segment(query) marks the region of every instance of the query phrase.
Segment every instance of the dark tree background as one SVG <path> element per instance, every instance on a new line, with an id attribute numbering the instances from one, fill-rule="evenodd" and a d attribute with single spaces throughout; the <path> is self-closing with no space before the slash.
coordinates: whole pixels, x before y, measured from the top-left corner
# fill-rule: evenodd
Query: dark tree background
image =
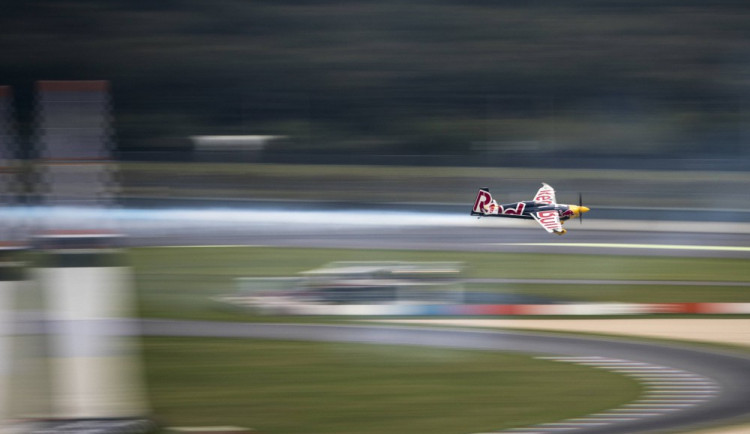
<path id="1" fill-rule="evenodd" d="M 514 154 L 620 156 L 686 155 L 748 158 L 750 133 L 750 3 L 743 1 L 712 2 L 673 0 L 596 1 L 367 0 L 351 1 L 165 0 L 22 0 L 4 2 L 0 16 L 0 84 L 12 84 L 23 134 L 28 134 L 34 119 L 33 83 L 38 80 L 71 79 L 107 79 L 112 83 L 119 147 L 123 152 L 182 148 L 191 134 L 280 134 L 292 138 L 276 147 L 275 152 L 320 153 L 454 155 Z"/>

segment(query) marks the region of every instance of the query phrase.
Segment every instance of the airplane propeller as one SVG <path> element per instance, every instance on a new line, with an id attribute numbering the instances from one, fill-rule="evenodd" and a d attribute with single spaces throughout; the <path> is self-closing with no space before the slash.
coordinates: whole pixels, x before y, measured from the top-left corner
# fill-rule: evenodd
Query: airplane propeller
<path id="1" fill-rule="evenodd" d="M 578 203 L 579 209 L 580 211 L 581 210 L 583 206 L 582 203 L 582 193 L 579 192 L 579 198 Z M 579 215 L 580 224 L 582 224 L 583 216 L 584 212 L 580 212 L 579 210 Z"/>

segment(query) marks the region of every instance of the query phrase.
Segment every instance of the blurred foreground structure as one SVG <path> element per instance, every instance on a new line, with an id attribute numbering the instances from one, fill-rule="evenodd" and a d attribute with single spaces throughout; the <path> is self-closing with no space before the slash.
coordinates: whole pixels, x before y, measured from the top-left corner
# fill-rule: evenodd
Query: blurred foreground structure
<path id="1" fill-rule="evenodd" d="M 29 433 L 50 432 L 145 433 L 153 430 L 153 424 L 143 417 L 149 413 L 140 364 L 138 342 L 139 331 L 132 319 L 135 315 L 135 304 L 131 271 L 119 246 L 121 241 L 119 236 L 92 233 L 48 235 L 37 237 L 33 242 L 39 262 L 33 271 L 34 280 L 43 302 L 47 360 L 50 383 L 40 388 L 48 390 L 50 413 L 45 419 L 52 420 L 31 423 Z"/>
<path id="2" fill-rule="evenodd" d="M 139 331 L 132 319 L 135 315 L 135 304 L 131 271 L 125 259 L 119 236 L 91 233 L 46 235 L 35 237 L 31 251 L 21 248 L 0 249 L 0 431 L 24 434 L 65 432 L 74 433 L 145 433 L 153 431 L 155 425 L 145 417 L 150 413 L 141 371 L 138 339 Z"/>
<path id="3" fill-rule="evenodd" d="M 113 223 L 107 220 L 104 215 L 84 228 L 75 227 L 76 223 L 65 221 L 65 207 L 84 207 L 101 210 L 114 205 L 114 194 L 115 190 L 111 109 L 108 81 L 42 81 L 37 84 L 37 121 L 38 129 L 36 144 L 39 158 L 35 161 L 37 201 L 50 208 L 45 230 L 115 230 Z"/>
<path id="4" fill-rule="evenodd" d="M 18 172 L 2 171 L 2 196 L 4 203 L 23 197 L 45 207 L 45 220 L 35 227 L 3 228 L 0 234 L 22 245 L 0 248 L 0 430 L 23 434 L 68 432 L 73 433 L 145 433 L 153 430 L 153 424 L 145 418 L 149 412 L 140 366 L 138 331 L 134 326 L 135 306 L 132 277 L 122 249 L 122 237 L 112 232 L 115 226 L 103 218 L 83 223 L 79 220 L 65 220 L 66 209 L 80 207 L 103 211 L 113 204 L 113 187 L 111 145 L 111 126 L 108 83 L 103 81 L 46 81 L 38 83 L 37 158 L 31 162 L 36 175 L 29 191 L 19 189 Z M 3 168 L 13 167 L 14 145 L 7 90 L 0 87 L 0 157 Z"/>
<path id="5" fill-rule="evenodd" d="M 13 95 L 12 88 L 8 86 L 0 86 L 0 206 L 5 207 L 16 205 L 21 197 L 21 188 L 18 134 L 16 126 L 15 112 L 13 106 Z M 6 243 L 11 242 L 20 242 L 22 235 L 23 221 L 13 221 L 9 224 L 0 226 L 0 242 Z"/>
<path id="6" fill-rule="evenodd" d="M 14 386 L 18 381 L 16 368 L 18 361 L 15 349 L 15 326 L 14 322 L 16 311 L 16 298 L 21 291 L 26 289 L 25 284 L 24 268 L 21 256 L 23 249 L 19 247 L 7 247 L 0 247 L 0 432 L 4 432 L 16 406 L 18 405 L 17 394 L 20 389 Z"/>

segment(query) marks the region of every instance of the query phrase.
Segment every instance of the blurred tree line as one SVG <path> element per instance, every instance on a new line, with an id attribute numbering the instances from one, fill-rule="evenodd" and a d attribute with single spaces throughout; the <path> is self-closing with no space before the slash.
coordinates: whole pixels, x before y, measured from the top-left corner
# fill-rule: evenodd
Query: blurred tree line
<path id="1" fill-rule="evenodd" d="M 750 117 L 750 3 L 745 1 L 645 0 L 535 0 L 524 2 L 496 0 L 356 0 L 343 2 L 331 0 L 108 0 L 30 0 L 5 2 L 0 15 L 0 84 L 13 84 L 22 128 L 28 134 L 34 119 L 33 84 L 36 80 L 73 79 L 106 79 L 112 82 L 118 145 L 123 152 L 184 149 L 189 135 L 205 134 L 271 134 L 291 137 L 275 147 L 274 152 L 421 155 L 489 155 L 518 153 L 536 155 L 652 156 L 673 155 L 749 157 Z"/>

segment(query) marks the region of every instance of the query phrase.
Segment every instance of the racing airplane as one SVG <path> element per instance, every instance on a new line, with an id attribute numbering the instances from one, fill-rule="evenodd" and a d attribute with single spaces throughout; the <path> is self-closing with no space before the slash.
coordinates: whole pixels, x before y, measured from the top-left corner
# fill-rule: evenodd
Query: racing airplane
<path id="1" fill-rule="evenodd" d="M 542 186 L 531 201 L 525 201 L 503 204 L 498 204 L 492 197 L 488 188 L 480 188 L 470 215 L 482 217 L 504 217 L 536 220 L 547 232 L 562 235 L 568 232 L 561 226 L 564 222 L 572 218 L 582 218 L 583 214 L 591 209 L 582 205 L 582 199 L 579 194 L 579 205 L 557 204 L 554 189 L 546 183 L 542 183 Z"/>

